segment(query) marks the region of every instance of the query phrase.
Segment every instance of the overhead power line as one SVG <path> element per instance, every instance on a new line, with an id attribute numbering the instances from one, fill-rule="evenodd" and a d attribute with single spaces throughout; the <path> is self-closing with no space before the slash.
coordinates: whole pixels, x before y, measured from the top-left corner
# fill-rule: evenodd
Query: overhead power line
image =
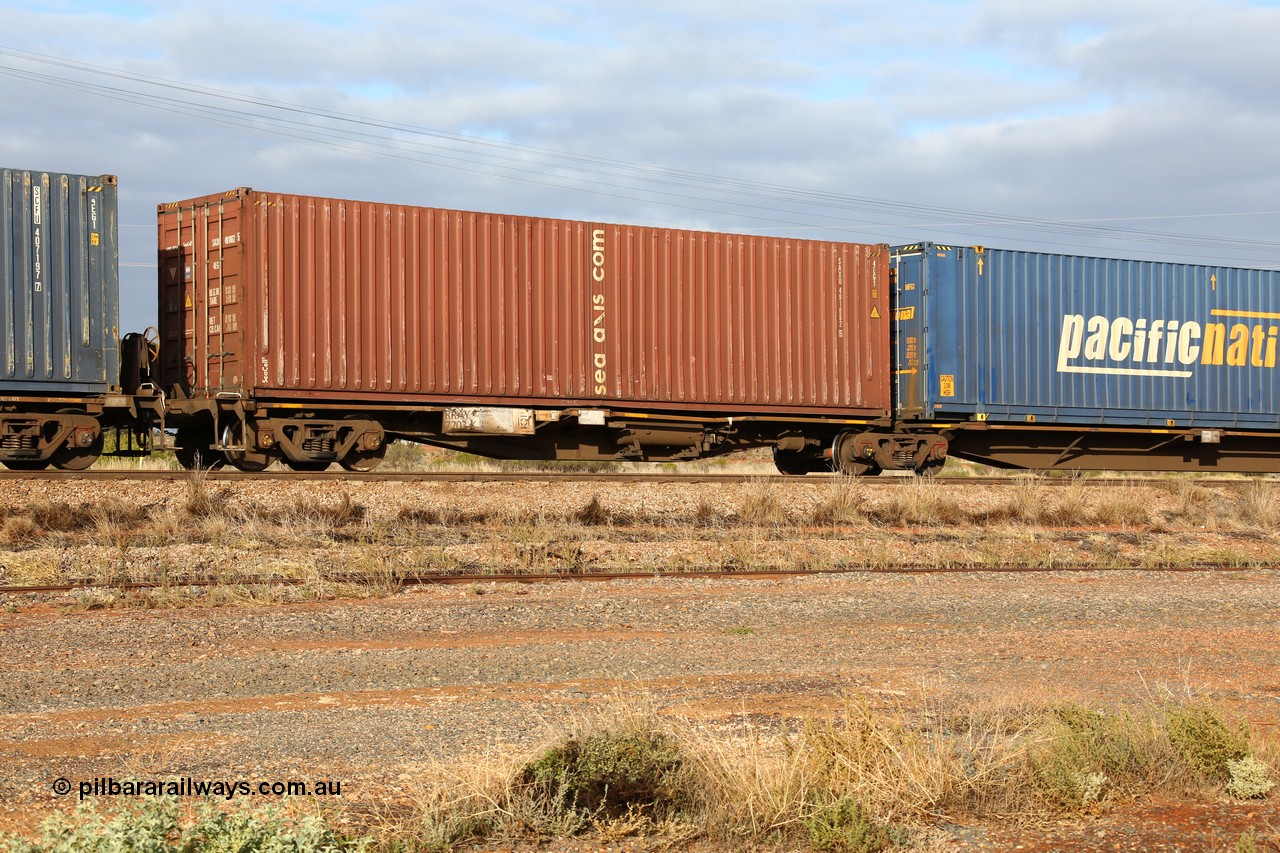
<path id="1" fill-rule="evenodd" d="M 351 155 L 419 164 L 445 170 L 703 213 L 727 215 L 789 229 L 823 229 L 854 234 L 884 233 L 888 229 L 946 229 L 951 233 L 987 240 L 995 230 L 1034 234 L 1043 242 L 1052 238 L 1135 243 L 1146 245 L 1275 256 L 1280 250 L 1277 241 L 1146 230 L 1117 224 L 1139 218 L 1053 220 L 853 195 L 659 166 L 472 136 L 194 85 L 1 46 L 0 55 L 15 61 L 0 65 L 0 75 L 33 86 L 50 87 L 102 101 L 116 102 L 314 146 Z M 1273 211 L 1214 214 L 1205 217 L 1277 215 Z M 1150 219 L 1195 218 L 1191 214 Z"/>

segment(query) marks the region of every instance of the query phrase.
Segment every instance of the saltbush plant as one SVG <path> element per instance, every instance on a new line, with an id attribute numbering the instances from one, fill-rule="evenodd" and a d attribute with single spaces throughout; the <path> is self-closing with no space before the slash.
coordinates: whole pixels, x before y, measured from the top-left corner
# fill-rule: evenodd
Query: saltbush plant
<path id="1" fill-rule="evenodd" d="M 1170 706 L 1165 711 L 1164 725 L 1170 742 L 1180 756 L 1202 781 L 1214 784 L 1224 784 L 1230 780 L 1230 763 L 1243 759 L 1251 753 L 1248 725 L 1241 721 L 1229 721 L 1217 708 L 1206 702 L 1200 701 L 1189 704 Z"/>
<path id="2" fill-rule="evenodd" d="M 850 796 L 821 803 L 802 820 L 810 843 L 817 850 L 838 853 L 875 853 L 898 845 L 907 841 L 905 833 L 873 820 L 866 809 Z"/>
<path id="3" fill-rule="evenodd" d="M 1264 763 L 1251 754 L 1242 758 L 1228 762 L 1228 781 L 1226 787 L 1228 794 L 1238 799 L 1258 799 L 1266 797 L 1275 784 L 1270 778 L 1270 768 Z"/>
<path id="4" fill-rule="evenodd" d="M 637 723 L 573 736 L 548 750 L 524 767 L 519 778 L 518 793 L 549 815 L 569 818 L 566 824 L 582 829 L 603 821 L 638 815 L 657 822 L 678 815 L 690 802 L 685 762 L 679 742 L 669 733 Z"/>
<path id="5" fill-rule="evenodd" d="M 279 807 L 226 812 L 208 803 L 199 808 L 193 822 L 183 823 L 177 798 L 146 798 L 108 813 L 101 812 L 93 800 L 82 803 L 74 812 L 57 814 L 42 825 L 39 836 L 33 839 L 8 838 L 6 853 L 338 853 L 367 850 L 369 841 L 344 838 L 315 815 L 296 819 L 286 816 Z"/>
<path id="6" fill-rule="evenodd" d="M 1157 725 L 1127 713 L 1109 713 L 1073 703 L 1062 703 L 1052 708 L 1042 729 L 1045 738 L 1030 748 L 1028 758 L 1037 791 L 1053 811 L 1096 811 L 1104 800 L 1114 797 L 1133 798 L 1155 787 L 1168 765 L 1166 748 Z"/>

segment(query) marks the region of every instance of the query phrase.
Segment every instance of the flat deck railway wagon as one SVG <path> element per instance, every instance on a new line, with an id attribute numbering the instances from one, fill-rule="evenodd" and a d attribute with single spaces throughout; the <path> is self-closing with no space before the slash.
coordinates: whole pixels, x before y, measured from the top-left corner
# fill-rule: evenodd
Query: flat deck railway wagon
<path id="1" fill-rule="evenodd" d="M 1113 259 L 922 243 L 893 249 L 896 419 L 901 429 L 936 430 L 947 439 L 950 454 L 999 467 L 1280 472 L 1280 374 L 1277 369 L 1280 328 L 1280 271 Z"/>
<path id="2" fill-rule="evenodd" d="M 39 470 L 51 465 L 74 471 L 89 467 L 103 450 L 105 429 L 116 428 L 141 452 L 146 452 L 163 404 L 157 391 L 144 386 L 152 348 L 141 335 L 131 335 L 123 346 L 117 337 L 119 299 L 116 177 L 4 169 L 0 171 L 0 462 L 10 469 Z M 121 381 L 121 356 L 130 379 Z"/>
<path id="3" fill-rule="evenodd" d="M 158 207 L 161 380 L 184 465 L 225 456 L 234 466 L 255 471 L 278 459 L 300 471 L 338 463 L 354 471 L 376 466 L 390 440 L 408 440 L 506 458 L 675 460 L 711 456 L 747 447 L 773 447 L 780 466 L 795 473 L 827 468 L 843 437 L 873 429 L 892 435 L 888 247 L 545 219 L 236 190 Z M 906 467 L 919 467 L 942 445 L 936 436 L 899 435 L 894 451 Z"/>

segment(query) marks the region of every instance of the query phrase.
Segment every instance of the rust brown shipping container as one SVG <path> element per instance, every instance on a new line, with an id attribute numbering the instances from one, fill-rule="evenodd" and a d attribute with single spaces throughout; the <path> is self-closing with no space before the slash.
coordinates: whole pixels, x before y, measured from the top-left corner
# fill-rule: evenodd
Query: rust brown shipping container
<path id="1" fill-rule="evenodd" d="M 512 216 L 238 190 L 158 207 L 158 225 L 164 382 L 198 398 L 234 393 L 263 400 L 325 400 L 373 404 L 622 405 L 641 410 L 692 410 L 711 413 L 883 416 L 890 407 L 888 255 L 886 247 Z"/>

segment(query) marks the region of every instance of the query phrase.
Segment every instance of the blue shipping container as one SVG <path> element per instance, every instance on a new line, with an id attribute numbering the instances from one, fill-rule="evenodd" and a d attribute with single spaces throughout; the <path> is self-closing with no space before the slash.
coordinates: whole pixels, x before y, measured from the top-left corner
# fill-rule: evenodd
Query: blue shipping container
<path id="1" fill-rule="evenodd" d="M 92 176 L 0 169 L 0 394 L 11 396 L 101 393 L 118 382 L 118 212 L 115 176 Z"/>
<path id="2" fill-rule="evenodd" d="M 903 418 L 932 421 L 963 420 L 1162 427 L 1280 428 L 1277 357 L 1280 332 L 1280 271 L 1085 257 L 924 243 L 892 249 L 897 296 L 894 320 L 897 351 L 896 407 Z"/>

